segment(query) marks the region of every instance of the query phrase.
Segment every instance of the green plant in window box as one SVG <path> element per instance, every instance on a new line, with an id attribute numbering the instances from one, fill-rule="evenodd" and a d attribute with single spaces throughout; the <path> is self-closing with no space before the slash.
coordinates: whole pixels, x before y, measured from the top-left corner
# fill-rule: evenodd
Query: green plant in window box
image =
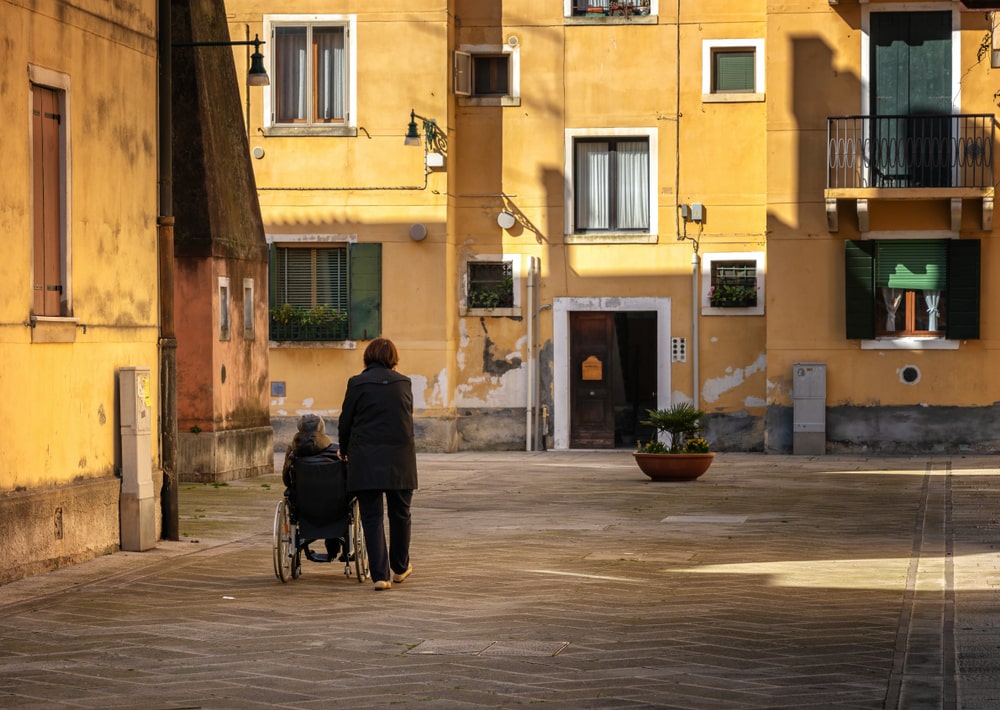
<path id="1" fill-rule="evenodd" d="M 712 286 L 709 291 L 709 302 L 711 307 L 751 307 L 757 305 L 757 296 L 756 287 L 744 285 L 718 284 Z"/>
<path id="2" fill-rule="evenodd" d="M 507 276 L 498 283 L 490 286 L 474 283 L 469 287 L 468 302 L 469 308 L 482 309 L 508 308 L 513 306 L 513 276 Z"/>
<path id="3" fill-rule="evenodd" d="M 290 304 L 284 304 L 270 309 L 270 337 L 274 340 L 337 340 L 346 338 L 347 313 L 325 304 L 308 309 Z"/>

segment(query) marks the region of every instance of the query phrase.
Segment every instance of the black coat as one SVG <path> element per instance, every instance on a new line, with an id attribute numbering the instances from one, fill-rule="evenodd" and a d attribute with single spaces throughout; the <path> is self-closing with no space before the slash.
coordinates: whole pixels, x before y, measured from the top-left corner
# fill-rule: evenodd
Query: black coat
<path id="1" fill-rule="evenodd" d="M 340 450 L 348 457 L 348 490 L 412 490 L 417 488 L 417 470 L 412 415 L 413 403 L 411 382 L 408 377 L 377 365 L 372 365 L 356 376 L 350 378 L 338 424 Z"/>

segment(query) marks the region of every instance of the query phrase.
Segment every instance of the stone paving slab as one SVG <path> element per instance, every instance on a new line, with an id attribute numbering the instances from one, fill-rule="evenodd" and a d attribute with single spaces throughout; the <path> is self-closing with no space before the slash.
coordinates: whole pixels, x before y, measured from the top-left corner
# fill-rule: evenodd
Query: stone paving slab
<path id="1" fill-rule="evenodd" d="M 342 565 L 304 563 L 302 578 L 283 584 L 273 575 L 271 526 L 282 486 L 278 474 L 221 485 L 183 485 L 180 494 L 182 541 L 161 542 L 150 552 L 116 554 L 0 587 L 0 708 L 274 708 L 382 707 L 485 708 L 540 704 L 558 708 L 1000 708 L 1000 457 L 807 457 L 719 454 L 706 476 L 691 483 L 653 483 L 640 474 L 627 451 L 420 454 L 421 487 L 414 498 L 413 576 L 386 593 L 344 576 Z"/>

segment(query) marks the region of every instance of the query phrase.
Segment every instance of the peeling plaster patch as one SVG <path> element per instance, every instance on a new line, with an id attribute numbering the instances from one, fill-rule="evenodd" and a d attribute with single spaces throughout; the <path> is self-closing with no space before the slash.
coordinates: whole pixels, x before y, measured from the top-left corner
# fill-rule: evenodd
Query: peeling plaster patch
<path id="1" fill-rule="evenodd" d="M 744 407 L 749 409 L 755 407 L 766 407 L 766 399 L 755 397 L 747 397 L 744 401 Z"/>
<path id="2" fill-rule="evenodd" d="M 277 406 L 283 406 L 285 403 L 285 398 L 283 397 L 281 398 L 276 398 L 271 400 L 271 405 L 272 407 Z"/>
<path id="3" fill-rule="evenodd" d="M 282 409 L 278 409 L 280 410 L 276 410 L 276 414 L 283 417 L 289 415 L 288 410 Z"/>
<path id="4" fill-rule="evenodd" d="M 302 405 L 303 407 L 308 408 L 312 407 L 315 401 L 314 398 L 309 397 L 304 400 L 303 399 Z"/>
<path id="5" fill-rule="evenodd" d="M 424 375 L 409 375 L 413 385 L 413 405 L 415 409 L 426 409 L 432 406 L 444 407 L 445 403 L 444 394 L 447 390 L 447 369 L 442 369 L 438 375 L 431 382 Z"/>
<path id="6" fill-rule="evenodd" d="M 465 367 L 465 351 L 469 344 L 470 338 L 468 332 L 466 319 L 459 319 L 459 346 L 456 359 L 459 370 L 463 370 Z"/>
<path id="7" fill-rule="evenodd" d="M 713 343 L 717 343 L 718 341 L 718 337 L 714 336 L 710 338 L 710 342 Z"/>
<path id="8" fill-rule="evenodd" d="M 671 403 L 674 404 L 688 403 L 692 403 L 692 399 L 685 394 L 681 392 L 676 391 L 671 394 Z"/>
<path id="9" fill-rule="evenodd" d="M 480 321 L 483 332 L 483 371 L 492 376 L 501 378 L 509 371 L 520 368 L 521 364 L 521 359 L 520 352 L 511 353 L 502 359 L 498 359 L 494 356 L 493 352 L 495 344 L 489 335 L 485 322 L 485 318 L 481 318 Z"/>
<path id="10" fill-rule="evenodd" d="M 525 378 L 521 374 L 521 370 L 514 370 L 499 378 L 489 377 L 479 377 L 469 378 L 465 384 L 457 385 L 455 393 L 455 404 L 459 407 L 509 407 L 524 406 L 526 394 L 524 387 Z"/>
<path id="11" fill-rule="evenodd" d="M 755 361 L 745 368 L 733 370 L 731 367 L 726 369 L 727 376 L 706 381 L 703 390 L 703 396 L 706 402 L 716 402 L 722 394 L 741 385 L 748 376 L 764 370 L 766 366 L 766 353 L 761 353 Z"/>

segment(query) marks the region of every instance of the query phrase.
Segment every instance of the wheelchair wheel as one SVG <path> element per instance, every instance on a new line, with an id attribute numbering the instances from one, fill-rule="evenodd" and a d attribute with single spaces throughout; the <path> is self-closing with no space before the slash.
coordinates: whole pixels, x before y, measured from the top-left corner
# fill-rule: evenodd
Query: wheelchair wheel
<path id="1" fill-rule="evenodd" d="M 351 501 L 350 545 L 353 552 L 356 577 L 359 583 L 363 583 L 369 576 L 369 568 L 367 551 L 358 503 L 356 498 Z"/>
<path id="2" fill-rule="evenodd" d="M 275 575 L 284 583 L 294 576 L 298 576 L 296 561 L 298 557 L 298 552 L 296 542 L 296 530 L 291 521 L 289 506 L 287 500 L 283 498 L 277 503 L 274 522 L 273 557 Z"/>

